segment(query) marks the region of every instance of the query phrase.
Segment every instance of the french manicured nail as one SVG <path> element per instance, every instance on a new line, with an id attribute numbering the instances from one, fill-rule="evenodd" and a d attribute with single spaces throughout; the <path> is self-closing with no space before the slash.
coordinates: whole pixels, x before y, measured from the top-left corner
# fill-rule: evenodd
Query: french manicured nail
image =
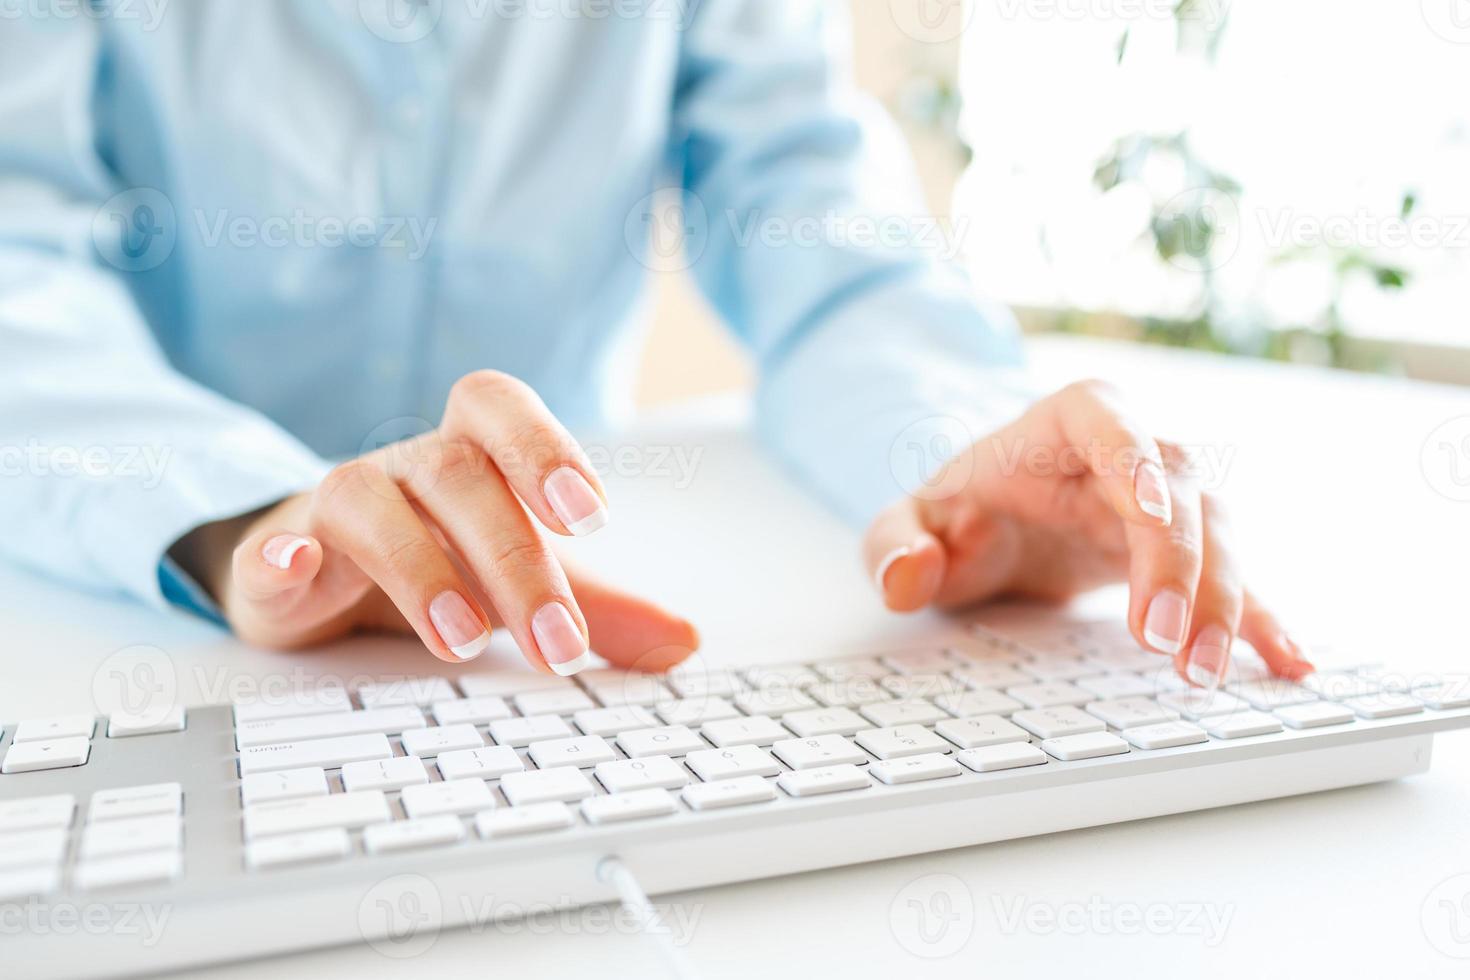
<path id="1" fill-rule="evenodd" d="M 1305 658 L 1302 646 L 1284 630 L 1278 636 L 1277 641 L 1278 645 L 1292 654 L 1295 659 L 1295 663 L 1292 667 L 1289 675 L 1290 679 L 1298 680 L 1316 671 L 1315 666 Z"/>
<path id="2" fill-rule="evenodd" d="M 1166 589 L 1157 594 L 1149 605 L 1144 622 L 1144 638 L 1153 649 L 1171 655 L 1178 653 L 1182 647 L 1187 623 L 1187 600 L 1180 593 Z"/>
<path id="3" fill-rule="evenodd" d="M 490 635 L 465 599 L 455 591 L 443 591 L 432 600 L 429 607 L 430 618 L 444 643 L 459 660 L 470 660 L 482 654 L 491 641 Z"/>
<path id="4" fill-rule="evenodd" d="M 887 573 L 896 562 L 913 553 L 913 548 L 907 544 L 893 549 L 881 559 L 874 573 L 874 578 L 877 589 L 881 594 L 886 591 L 885 581 Z"/>
<path id="5" fill-rule="evenodd" d="M 1230 635 L 1222 626 L 1210 625 L 1200 630 L 1189 653 L 1185 674 L 1191 682 L 1209 692 L 1215 691 L 1221 684 L 1229 662 Z"/>
<path id="6" fill-rule="evenodd" d="M 554 672 L 562 676 L 571 676 L 586 667 L 591 657 L 581 631 L 565 606 L 554 600 L 544 605 L 532 616 L 532 631 L 543 657 Z"/>
<path id="7" fill-rule="evenodd" d="M 292 535 L 277 535 L 267 540 L 262 547 L 262 557 L 269 564 L 281 570 L 289 569 L 293 558 L 300 551 L 310 545 L 310 539 Z"/>
<path id="8" fill-rule="evenodd" d="M 571 534 L 578 536 L 584 536 L 592 533 L 608 523 L 609 515 L 601 498 L 584 477 L 575 469 L 563 466 L 552 472 L 544 482 L 543 491 L 552 509 Z"/>
<path id="9" fill-rule="evenodd" d="M 1171 503 L 1166 481 L 1162 469 L 1150 460 L 1144 460 L 1136 467 L 1134 492 L 1137 504 L 1142 511 L 1167 525 L 1171 523 L 1172 517 Z"/>

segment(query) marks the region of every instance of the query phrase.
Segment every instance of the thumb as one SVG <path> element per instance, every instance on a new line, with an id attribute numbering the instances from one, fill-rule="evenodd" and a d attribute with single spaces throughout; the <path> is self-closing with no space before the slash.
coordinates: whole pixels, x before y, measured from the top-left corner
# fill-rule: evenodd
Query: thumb
<path id="1" fill-rule="evenodd" d="M 663 673 L 686 659 L 698 649 L 700 639 L 696 628 L 686 620 L 645 599 L 620 590 L 582 572 L 567 568 L 568 576 L 574 595 L 587 623 L 592 649 L 615 666 L 650 673 Z"/>
<path id="2" fill-rule="evenodd" d="M 933 601 L 944 579 L 947 567 L 947 557 L 943 544 L 924 526 L 916 501 L 906 498 L 880 513 L 868 530 L 863 543 L 864 560 L 870 575 L 889 609 L 902 612 L 917 611 Z"/>

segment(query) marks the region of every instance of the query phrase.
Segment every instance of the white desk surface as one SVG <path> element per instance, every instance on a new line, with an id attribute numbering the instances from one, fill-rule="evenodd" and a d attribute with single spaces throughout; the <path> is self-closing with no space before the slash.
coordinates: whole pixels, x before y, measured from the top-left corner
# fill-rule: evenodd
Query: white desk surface
<path id="1" fill-rule="evenodd" d="M 1470 953 L 1470 876 L 1436 887 L 1470 868 L 1470 738 L 1439 736 L 1432 772 L 1406 781 L 998 844 L 671 896 L 696 923 L 685 950 L 703 976 L 1003 976 L 1466 976 Z M 1226 488 L 1256 588 L 1274 599 L 1303 636 L 1333 639 L 1343 658 L 1376 659 L 1463 673 L 1470 659 L 1464 626 L 1470 529 L 1470 485 L 1470 456 L 1431 446 L 1426 470 L 1420 451 L 1441 424 L 1470 413 L 1470 391 L 1073 340 L 1035 342 L 1034 370 L 1047 386 L 1090 375 L 1119 382 L 1157 433 L 1229 454 Z M 704 404 L 678 422 L 654 421 L 618 441 L 655 452 L 668 445 L 702 453 L 691 484 L 677 487 L 672 473 L 608 477 L 615 521 L 574 553 L 694 618 L 712 656 L 772 659 L 922 626 L 884 613 L 859 566 L 855 537 L 782 481 L 725 412 Z M 306 656 L 249 650 L 206 624 L 113 601 L 74 595 L 10 569 L 0 569 L 0 608 L 6 628 L 0 719 L 91 708 L 92 675 L 110 653 L 134 643 L 167 650 L 186 704 L 223 699 L 228 681 L 296 670 L 334 674 L 435 672 L 441 665 L 405 641 L 359 640 Z M 574 914 L 564 927 L 545 920 L 445 933 L 416 958 L 393 960 L 364 945 L 198 971 L 189 975 L 225 978 L 341 978 L 662 976 L 660 961 L 646 941 Z M 934 945 L 915 938 L 914 898 L 929 905 Z M 1464 945 L 1447 945 L 1450 910 L 1441 900 L 1466 901 L 1457 922 Z M 1126 919 L 1131 914 L 1154 916 L 1155 932 Z M 1120 595 L 1092 597 L 1122 612 Z M 921 813 L 909 833 L 923 834 Z"/>

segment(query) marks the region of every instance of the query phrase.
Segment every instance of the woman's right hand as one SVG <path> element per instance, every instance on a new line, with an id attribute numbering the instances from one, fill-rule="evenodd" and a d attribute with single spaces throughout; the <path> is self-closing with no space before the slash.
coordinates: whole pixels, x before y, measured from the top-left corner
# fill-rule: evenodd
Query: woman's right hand
<path id="1" fill-rule="evenodd" d="M 358 629 L 412 630 L 438 659 L 458 664 L 485 651 L 493 627 L 507 628 L 532 666 L 567 676 L 586 666 L 589 646 L 616 665 L 657 672 L 676 665 L 697 647 L 699 637 L 690 623 L 642 600 L 565 569 L 535 525 L 561 535 L 588 535 L 607 522 L 606 494 L 579 445 L 527 385 L 498 371 L 478 371 L 455 383 L 439 429 L 344 463 L 331 471 L 318 487 L 248 517 L 207 525 L 185 537 L 172 554 L 211 590 L 235 632 L 246 642 L 281 648 L 309 646 Z"/>

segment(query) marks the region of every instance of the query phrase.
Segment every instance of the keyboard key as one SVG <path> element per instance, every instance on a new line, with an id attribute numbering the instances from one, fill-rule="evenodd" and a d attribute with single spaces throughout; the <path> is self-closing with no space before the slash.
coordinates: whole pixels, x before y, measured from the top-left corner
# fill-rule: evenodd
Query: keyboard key
<path id="1" fill-rule="evenodd" d="M 665 726 L 623 732 L 617 738 L 617 744 L 628 757 L 635 758 L 656 755 L 679 756 L 708 747 L 708 743 L 684 726 Z"/>
<path id="2" fill-rule="evenodd" d="M 853 708 L 877 702 L 893 700 L 893 695 L 879 681 L 869 677 L 857 676 L 851 678 L 825 681 L 806 689 L 806 693 L 818 703 L 827 707 Z"/>
<path id="3" fill-rule="evenodd" d="M 732 704 L 722 697 L 710 697 L 670 701 L 658 705 L 655 710 L 657 715 L 665 724 L 672 725 L 697 726 L 714 721 L 738 717 L 739 713 Z"/>
<path id="4" fill-rule="evenodd" d="M 484 780 L 472 778 L 405 787 L 401 794 L 401 801 L 404 811 L 410 818 L 419 819 L 445 815 L 465 815 L 493 808 L 495 804 L 493 795 Z"/>
<path id="5" fill-rule="evenodd" d="M 271 744 L 252 747 L 241 751 L 239 761 L 242 777 L 257 773 L 309 767 L 336 768 L 350 762 L 384 759 L 392 756 L 392 748 L 383 734 L 318 739 L 296 743 Z"/>
<path id="6" fill-rule="evenodd" d="M 611 793 L 623 793 L 645 788 L 678 789 L 690 781 L 688 770 L 668 756 L 651 756 L 646 758 L 620 760 L 601 763 L 594 770 L 595 778 Z"/>
<path id="7" fill-rule="evenodd" d="M 944 696 L 957 696 L 968 690 L 963 682 L 947 674 L 913 674 L 911 675 L 895 675 L 885 678 L 880 682 L 883 689 L 897 700 L 927 700 L 932 701 Z"/>
<path id="8" fill-rule="evenodd" d="M 1018 742 L 978 747 L 961 752 L 956 755 L 956 761 L 977 772 L 991 772 L 1044 764 L 1048 761 L 1042 750 L 1031 744 Z"/>
<path id="9" fill-rule="evenodd" d="M 834 766 L 840 764 L 857 764 L 867 762 L 867 757 L 854 743 L 840 736 L 828 735 L 811 738 L 785 740 L 774 743 L 772 750 L 779 759 L 792 769 L 797 770 Z"/>
<path id="10" fill-rule="evenodd" d="M 527 834 L 563 829 L 573 825 L 574 817 L 566 805 L 560 802 L 549 802 L 538 804 L 481 812 L 474 817 L 477 831 L 484 839 L 497 839 Z"/>
<path id="11" fill-rule="evenodd" d="M 878 658 L 880 662 L 895 672 L 902 675 L 942 675 L 955 668 L 957 662 L 940 650 L 921 650 L 895 653 L 882 656 Z"/>
<path id="12" fill-rule="evenodd" d="M 830 734 L 843 735 L 852 735 L 862 730 L 872 727 L 870 722 L 849 708 L 834 708 L 828 707 L 793 712 L 783 717 L 781 724 L 799 737 L 811 737 Z"/>
<path id="13" fill-rule="evenodd" d="M 543 741 L 532 744 L 529 751 L 530 757 L 540 770 L 564 766 L 579 768 L 591 768 L 602 762 L 612 761 L 618 758 L 617 754 L 605 740 L 597 736 L 576 736 L 568 738 Z"/>
<path id="14" fill-rule="evenodd" d="M 26 830 L 53 828 L 65 828 L 69 826 L 75 813 L 76 799 L 72 794 L 55 794 L 4 801 L 0 801 L 0 834 Z"/>
<path id="15" fill-rule="evenodd" d="M 935 728 L 937 734 L 961 749 L 969 749 L 1009 742 L 1026 742 L 1028 737 L 1026 731 L 1009 721 L 996 715 L 979 715 L 971 717 L 946 720 L 938 723 Z"/>
<path id="16" fill-rule="evenodd" d="M 1256 711 L 1248 711 L 1209 717 L 1199 722 L 1210 735 L 1225 740 L 1282 732 L 1282 723 L 1274 716 Z"/>
<path id="17" fill-rule="evenodd" d="M 524 748 L 534 742 L 551 739 L 571 737 L 576 734 L 559 716 L 543 715 L 500 720 L 491 723 L 489 727 L 490 736 L 496 744 L 518 748 Z"/>
<path id="18" fill-rule="evenodd" d="M 987 715 L 1008 715 L 1023 708 L 1022 703 L 998 691 L 988 690 L 976 690 L 957 695 L 945 695 L 936 699 L 936 704 L 942 709 L 957 717 L 969 717 Z"/>
<path id="19" fill-rule="evenodd" d="M 67 830 L 60 828 L 48 828 L 0 835 L 0 870 L 9 870 L 41 866 L 55 866 L 60 864 L 65 853 L 68 839 Z"/>
<path id="20" fill-rule="evenodd" d="M 671 699 L 675 696 L 658 676 L 645 674 L 629 674 L 615 671 L 606 677 L 589 678 L 584 670 L 583 676 L 597 701 L 604 707 L 637 706 L 645 707 Z"/>
<path id="21" fill-rule="evenodd" d="M 471 750 L 485 745 L 484 739 L 473 725 L 465 723 L 406 731 L 401 735 L 405 753 L 422 758 L 432 758 L 443 752 Z"/>
<path id="22" fill-rule="evenodd" d="M 1470 683 L 1460 681 L 1432 685 L 1414 689 L 1412 693 L 1415 698 L 1431 708 L 1438 710 L 1447 710 L 1466 707 L 1470 707 Z M 4 820 L 0 820 L 2 826 Z"/>
<path id="23" fill-rule="evenodd" d="M 895 785 L 958 776 L 962 771 L 958 763 L 944 754 L 931 753 L 887 760 L 873 763 L 870 768 L 871 774 L 885 784 Z"/>
<path id="24" fill-rule="evenodd" d="M 513 700 L 521 715 L 569 715 L 596 707 L 592 699 L 584 692 L 575 688 L 528 692 L 516 695 Z"/>
<path id="25" fill-rule="evenodd" d="M 1136 674 L 1126 673 L 1114 673 L 1076 679 L 1076 686 L 1091 693 L 1100 701 L 1114 701 L 1140 697 L 1149 698 L 1155 693 L 1156 687 L 1153 682 Z"/>
<path id="26" fill-rule="evenodd" d="M 1070 681 L 1097 673 L 1097 669 L 1077 657 L 1063 656 L 1037 656 L 1031 660 L 1021 662 L 1020 669 L 1034 678 L 1043 681 Z"/>
<path id="27" fill-rule="evenodd" d="M 8 871 L 0 871 L 0 902 L 8 902 L 36 896 L 43 896 L 59 890 L 61 877 L 60 868 L 52 866 L 39 866 Z"/>
<path id="28" fill-rule="evenodd" d="M 577 712 L 574 717 L 575 726 L 584 734 L 605 737 L 615 736 L 625 731 L 658 726 L 658 722 L 651 712 L 640 706 L 629 705 L 610 708 L 597 708 Z"/>
<path id="29" fill-rule="evenodd" d="M 1014 724 L 1043 739 L 1052 739 L 1087 733 L 1105 731 L 1107 727 L 1104 721 L 1077 708 L 1068 706 L 1060 706 L 1055 708 L 1035 709 L 1016 712 L 1011 719 Z"/>
<path id="30" fill-rule="evenodd" d="M 931 703 L 923 700 L 908 700 L 869 704 L 860 708 L 859 713 L 875 727 L 888 728 L 906 724 L 926 725 L 935 723 L 949 717 L 948 713 Z"/>
<path id="31" fill-rule="evenodd" d="M 315 796 L 325 796 L 329 792 L 324 769 L 317 767 L 305 768 L 247 775 L 242 780 L 241 789 L 242 805 L 247 806 L 260 802 Z"/>
<path id="32" fill-rule="evenodd" d="M 43 719 L 33 719 L 19 722 L 12 736 L 12 742 L 17 743 L 76 738 L 89 738 L 93 735 L 95 727 L 95 719 L 89 715 L 76 714 Z"/>
<path id="33" fill-rule="evenodd" d="M 445 781 L 467 778 L 496 779 L 508 773 L 524 770 L 524 763 L 515 750 L 507 746 L 495 746 L 483 748 L 442 753 L 437 757 L 436 766 Z"/>
<path id="34" fill-rule="evenodd" d="M 247 840 L 282 834 L 298 833 L 336 827 L 351 829 L 388 821 L 391 815 L 382 791 L 362 791 L 259 803 L 244 809 L 244 832 Z"/>
<path id="35" fill-rule="evenodd" d="M 1194 725 L 1180 721 L 1167 721 L 1159 723 L 1123 729 L 1120 734 L 1126 740 L 1137 748 L 1148 750 L 1157 750 L 1207 742 L 1208 738 L 1204 730 Z"/>
<path id="36" fill-rule="evenodd" d="M 814 671 L 804 665 L 769 665 L 749 668 L 746 672 L 746 678 L 749 683 L 757 687 L 767 687 L 775 689 L 807 687 L 818 683 L 821 679 Z"/>
<path id="37" fill-rule="evenodd" d="M 1247 710 L 1248 706 L 1243 700 L 1223 691 L 1207 692 L 1199 688 L 1191 688 L 1185 691 L 1169 692 L 1158 695 L 1157 700 L 1161 706 L 1176 711 L 1185 718 L 1191 720 L 1199 720 L 1209 716 Z"/>
<path id="38" fill-rule="evenodd" d="M 514 716 L 510 707 L 503 698 L 492 696 L 475 697 L 436 702 L 432 705 L 431 712 L 437 724 L 441 726 L 460 724 L 484 725 Z"/>
<path id="39" fill-rule="evenodd" d="M 713 782 L 692 784 L 683 789 L 682 797 L 693 810 L 700 811 L 769 801 L 776 798 L 776 791 L 771 782 L 756 776 L 748 776 Z"/>
<path id="40" fill-rule="evenodd" d="M 356 689 L 357 698 L 363 709 L 377 709 L 395 707 L 425 707 L 435 702 L 455 699 L 460 696 L 451 683 L 442 677 L 421 677 L 417 678 L 399 678 L 363 684 Z"/>
<path id="41" fill-rule="evenodd" d="M 813 669 L 828 681 L 840 682 L 858 678 L 865 678 L 875 683 L 890 673 L 890 669 L 874 658 L 843 658 L 826 661 L 813 665 Z"/>
<path id="42" fill-rule="evenodd" d="M 183 864 L 181 853 L 175 849 L 83 861 L 79 862 L 71 878 L 77 887 L 85 890 L 174 880 L 181 875 Z"/>
<path id="43" fill-rule="evenodd" d="M 90 741 L 82 736 L 46 741 L 27 742 L 11 745 L 0 767 L 0 773 L 6 774 L 30 772 L 86 765 L 90 751 Z"/>
<path id="44" fill-rule="evenodd" d="M 186 711 L 182 705 L 175 705 L 160 714 L 150 712 L 139 714 L 132 714 L 121 712 L 112 714 L 108 719 L 107 738 L 122 738 L 182 731 L 186 728 Z"/>
<path id="45" fill-rule="evenodd" d="M 577 768 L 566 767 L 553 769 L 533 770 L 506 774 L 501 780 L 501 790 L 512 805 L 517 806 L 549 802 L 574 802 L 593 795 L 595 790 L 584 774 Z"/>
<path id="46" fill-rule="evenodd" d="M 855 737 L 856 742 L 875 757 L 882 760 L 895 759 L 924 754 L 942 754 L 951 748 L 950 744 L 937 735 L 920 725 L 905 725 L 891 728 L 871 729 L 858 733 Z"/>
<path id="47" fill-rule="evenodd" d="M 1042 708 L 1062 706 L 1080 706 L 1095 699 L 1092 694 L 1065 681 L 1054 681 L 1035 684 L 1015 686 L 1007 689 L 1006 693 L 1031 708 Z"/>
<path id="48" fill-rule="evenodd" d="M 88 810 L 88 820 L 93 821 L 152 816 L 166 816 L 177 817 L 182 813 L 183 799 L 182 786 L 175 782 L 122 788 L 98 791 L 92 795 Z"/>
<path id="49" fill-rule="evenodd" d="M 352 712 L 337 712 L 293 718 L 250 722 L 236 726 L 236 746 L 241 749 L 263 745 L 296 742 L 334 737 L 375 734 L 399 734 L 411 729 L 421 728 L 426 724 L 422 713 L 417 707 L 390 707 Z"/>
<path id="50" fill-rule="evenodd" d="M 956 665 L 954 676 L 972 690 L 991 690 L 997 692 L 1013 686 L 1030 684 L 1034 678 L 1016 667 L 1005 663 L 964 663 Z"/>
<path id="51" fill-rule="evenodd" d="M 667 676 L 667 683 L 679 698 L 692 699 L 711 697 L 730 698 L 746 689 L 746 685 L 733 670 L 712 670 L 701 664 L 690 665 L 687 660 Z"/>
<path id="52" fill-rule="evenodd" d="M 1290 705 L 1310 702 L 1317 700 L 1317 696 L 1307 689 L 1283 680 L 1263 680 L 1234 685 L 1231 689 L 1231 693 L 1247 702 L 1254 708 L 1265 711 Z"/>
<path id="53" fill-rule="evenodd" d="M 487 674 L 473 674 L 462 676 L 458 679 L 459 688 L 466 697 L 509 697 L 522 692 L 575 689 L 577 685 L 571 679 L 527 670 L 510 670 Z"/>
<path id="54" fill-rule="evenodd" d="M 1338 701 L 1370 695 L 1379 692 L 1379 685 L 1372 680 L 1346 671 L 1318 671 L 1307 676 L 1300 681 L 1300 686 L 1326 700 Z"/>
<path id="55" fill-rule="evenodd" d="M 706 782 L 750 776 L 773 776 L 779 774 L 781 768 L 771 754 L 756 746 L 737 746 L 723 749 L 709 749 L 690 753 L 686 761 L 695 774 Z"/>
<path id="56" fill-rule="evenodd" d="M 103 821 L 89 824 L 82 833 L 79 854 L 81 858 L 109 857 L 127 853 L 176 849 L 182 847 L 182 822 L 178 816 L 167 815 Z"/>
<path id="57" fill-rule="evenodd" d="M 1077 761 L 1128 753 L 1128 743 L 1116 736 L 1105 732 L 1088 733 L 1044 740 L 1040 747 L 1048 754 L 1062 761 Z"/>
<path id="58" fill-rule="evenodd" d="M 1326 701 L 1318 701 L 1310 703 L 1279 708 L 1273 713 L 1287 726 L 1294 729 L 1304 729 L 1342 724 L 1353 720 L 1354 712 L 1349 708 Z"/>
<path id="59" fill-rule="evenodd" d="M 1087 712 L 1115 728 L 1122 729 L 1157 724 L 1178 719 L 1178 712 L 1161 706 L 1149 698 L 1141 697 L 1128 697 L 1107 701 L 1091 702 L 1084 707 Z"/>
<path id="60" fill-rule="evenodd" d="M 803 797 L 868 788 L 872 783 L 866 773 L 855 765 L 842 764 L 818 768 L 787 772 L 781 775 L 777 781 L 779 787 L 793 797 Z"/>
<path id="61" fill-rule="evenodd" d="M 791 712 L 816 706 L 817 702 L 797 687 L 778 687 L 772 686 L 744 692 L 736 696 L 736 703 L 745 714 L 779 717 Z"/>
<path id="62" fill-rule="evenodd" d="M 429 783 L 429 777 L 422 760 L 414 755 L 370 761 L 350 763 L 343 766 L 341 772 L 343 787 L 348 792 L 371 790 L 396 791 L 408 786 Z"/>
<path id="63" fill-rule="evenodd" d="M 346 831 L 338 827 L 305 833 L 286 835 L 253 841 L 245 846 L 245 859 L 247 867 L 254 870 L 342 859 L 351 852 L 350 839 Z M 392 826 L 386 824 L 373 826 Z"/>
<path id="64" fill-rule="evenodd" d="M 1388 718 L 1415 714 L 1423 711 L 1423 705 L 1409 694 L 1395 693 L 1382 693 L 1380 694 L 1348 699 L 1342 703 L 1360 717 L 1367 719 Z"/>
<path id="65" fill-rule="evenodd" d="M 778 740 L 790 736 L 788 730 L 775 720 L 765 716 L 749 716 L 712 721 L 705 724 L 700 733 L 715 747 L 728 747 L 740 745 L 768 745 Z M 795 713 L 784 719 L 788 722 Z"/>
<path id="66" fill-rule="evenodd" d="M 654 788 L 592 797 L 582 801 L 581 808 L 584 816 L 589 823 L 600 824 L 670 815 L 677 811 L 676 803 L 666 790 Z"/>
<path id="67" fill-rule="evenodd" d="M 1149 671 L 1158 667 L 1161 655 L 1141 650 L 1117 649 L 1115 650 L 1101 650 L 1086 654 L 1083 659 L 1091 666 L 1103 672 L 1111 674 L 1127 674 L 1138 671 Z"/>
<path id="68" fill-rule="evenodd" d="M 285 697 L 235 701 L 233 711 L 235 725 L 259 721 L 274 720 L 318 714 L 350 711 L 352 707 L 350 698 L 345 688 L 332 685 L 324 685 L 317 688 L 294 690 Z"/>

